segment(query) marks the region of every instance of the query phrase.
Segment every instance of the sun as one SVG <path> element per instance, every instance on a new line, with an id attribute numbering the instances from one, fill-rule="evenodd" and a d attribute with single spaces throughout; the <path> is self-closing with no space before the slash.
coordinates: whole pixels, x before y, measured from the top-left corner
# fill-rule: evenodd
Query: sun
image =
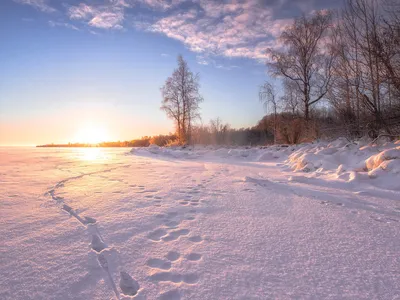
<path id="1" fill-rule="evenodd" d="M 107 130 L 104 126 L 92 124 L 89 124 L 84 127 L 80 129 L 77 133 L 75 137 L 75 141 L 81 143 L 96 144 L 102 142 L 108 141 L 109 139 L 109 135 Z"/>

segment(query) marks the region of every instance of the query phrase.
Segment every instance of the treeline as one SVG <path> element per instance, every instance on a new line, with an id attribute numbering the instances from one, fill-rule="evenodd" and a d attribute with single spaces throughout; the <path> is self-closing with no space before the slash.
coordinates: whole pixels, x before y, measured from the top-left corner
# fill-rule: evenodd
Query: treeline
<path id="1" fill-rule="evenodd" d="M 280 36 L 279 41 L 282 46 L 280 49 L 267 49 L 271 59 L 267 66 L 271 75 L 281 81 L 284 92 L 278 93 L 274 82 L 266 82 L 260 89 L 260 99 L 265 105 L 272 116 L 264 119 L 273 129 L 277 140 L 292 143 L 314 139 L 322 136 L 333 137 L 337 135 L 344 135 L 353 138 L 365 135 L 375 137 L 382 133 L 394 137 L 400 134 L 400 5 L 399 1 L 348 0 L 342 10 L 337 12 L 320 11 L 308 16 L 303 16 L 295 20 L 293 24 L 285 29 Z"/>
<path id="2" fill-rule="evenodd" d="M 165 146 L 172 143 L 176 141 L 177 138 L 175 134 L 171 134 L 167 135 L 145 136 L 138 139 L 127 141 L 103 142 L 94 144 L 80 143 L 56 144 L 52 143 L 52 144 L 39 145 L 35 147 L 147 147 L 151 144 L 155 144 L 161 146 Z"/>
<path id="3" fill-rule="evenodd" d="M 82 143 L 76 143 L 60 144 L 56 144 L 52 143 L 50 144 L 38 145 L 35 147 L 93 147 L 97 145 Z"/>
<path id="4" fill-rule="evenodd" d="M 269 144 L 273 142 L 273 134 L 270 130 L 270 128 L 263 127 L 258 125 L 250 128 L 245 128 L 237 129 L 231 128 L 229 124 L 223 123 L 221 119 L 217 118 L 210 121 L 209 125 L 194 126 L 192 132 L 192 144 L 211 145 L 219 145 L 242 146 L 252 145 L 252 146 Z"/>

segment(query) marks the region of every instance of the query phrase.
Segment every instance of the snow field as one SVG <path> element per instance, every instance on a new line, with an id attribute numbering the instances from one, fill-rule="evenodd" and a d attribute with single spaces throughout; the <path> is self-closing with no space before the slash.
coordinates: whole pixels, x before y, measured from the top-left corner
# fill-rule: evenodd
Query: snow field
<path id="1" fill-rule="evenodd" d="M 0 247 L 0 299 L 9 299 L 241 299 L 395 299 L 400 297 L 400 231 L 400 192 L 375 185 L 381 176 L 371 179 L 364 160 L 387 149 L 397 148 L 396 144 L 358 150 L 354 146 L 355 153 L 367 151 L 370 156 L 360 158 L 361 168 L 350 160 L 348 153 L 340 156 L 341 172 L 334 166 L 330 169 L 293 172 L 289 157 L 304 145 L 297 147 L 274 147 L 266 149 L 169 149 L 157 148 L 126 150 L 103 149 L 99 158 L 88 160 L 93 155 L 72 152 L 68 149 L 3 153 L 0 190 L 1 216 L 0 233 L 5 242 Z M 324 144 L 313 152 L 337 147 L 337 154 L 344 146 Z M 381 164 L 394 156 L 385 154 L 377 160 Z M 352 174 L 363 177 L 351 181 Z"/>

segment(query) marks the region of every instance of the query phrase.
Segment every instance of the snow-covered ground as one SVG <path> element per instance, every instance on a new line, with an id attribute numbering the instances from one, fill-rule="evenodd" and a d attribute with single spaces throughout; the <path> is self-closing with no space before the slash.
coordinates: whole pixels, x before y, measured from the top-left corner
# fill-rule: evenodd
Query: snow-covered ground
<path id="1" fill-rule="evenodd" d="M 237 149 L 196 147 L 192 149 L 167 149 L 155 147 L 143 149 L 66 149 L 0 148 L 0 299 L 242 299 L 400 299 L 400 144 L 389 143 L 372 146 L 339 140 L 332 143 L 322 143 L 289 147 L 273 147 L 265 149 Z"/>

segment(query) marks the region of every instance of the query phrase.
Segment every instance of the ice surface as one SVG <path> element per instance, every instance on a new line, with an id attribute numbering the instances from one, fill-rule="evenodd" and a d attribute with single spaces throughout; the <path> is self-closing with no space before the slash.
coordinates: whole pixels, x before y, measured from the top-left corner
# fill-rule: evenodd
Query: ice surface
<path id="1" fill-rule="evenodd" d="M 341 139 L 330 143 L 319 143 L 286 147 L 276 146 L 263 149 L 195 147 L 134 149 L 131 153 L 125 149 L 68 149 L 0 148 L 0 299 L 280 299 L 400 299 L 400 204 L 398 143 L 388 143 L 380 145 L 356 144 Z"/>

